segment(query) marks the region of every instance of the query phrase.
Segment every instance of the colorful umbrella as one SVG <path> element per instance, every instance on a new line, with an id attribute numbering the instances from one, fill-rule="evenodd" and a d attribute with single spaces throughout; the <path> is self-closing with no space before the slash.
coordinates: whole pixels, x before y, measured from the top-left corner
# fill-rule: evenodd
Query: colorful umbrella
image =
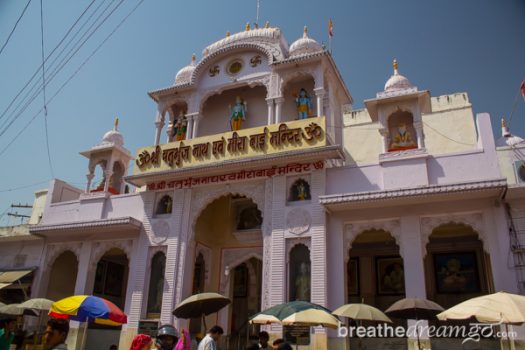
<path id="1" fill-rule="evenodd" d="M 73 296 L 62 299 L 52 304 L 49 313 L 50 317 L 73 320 L 81 322 L 94 322 L 98 324 L 117 326 L 127 323 L 127 317 L 118 307 L 108 300 L 98 297 L 92 296 L 81 295 L 77 296 Z"/>

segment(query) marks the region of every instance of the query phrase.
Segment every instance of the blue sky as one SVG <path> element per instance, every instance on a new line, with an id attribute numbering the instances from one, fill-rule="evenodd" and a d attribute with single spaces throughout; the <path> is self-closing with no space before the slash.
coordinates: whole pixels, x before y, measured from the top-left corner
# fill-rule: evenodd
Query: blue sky
<path id="1" fill-rule="evenodd" d="M 509 115 L 521 81 L 525 78 L 525 48 L 523 36 L 525 25 L 525 2 L 518 0 L 450 0 L 432 1 L 410 0 L 388 1 L 313 0 L 291 1 L 261 0 L 260 23 L 269 22 L 282 29 L 289 43 L 301 36 L 303 26 L 308 24 L 310 37 L 327 43 L 327 21 L 332 16 L 334 25 L 333 54 L 344 79 L 354 98 L 354 108 L 362 108 L 364 99 L 373 97 L 382 89 L 392 70 L 391 61 L 395 56 L 400 63 L 400 72 L 421 89 L 429 89 L 433 96 L 457 92 L 468 92 L 475 113 L 490 112 L 496 136 L 500 135 L 499 118 Z M 126 147 L 134 153 L 136 148 L 153 144 L 155 105 L 146 93 L 151 90 L 171 85 L 178 70 L 190 62 L 192 52 L 200 58 L 203 47 L 223 37 L 227 31 L 242 31 L 246 22 L 255 20 L 256 0 L 192 1 L 145 0 L 121 27 L 48 106 L 48 130 L 54 177 L 82 186 L 86 182 L 87 160 L 77 153 L 97 144 L 105 132 L 112 127 L 115 116 L 121 117 L 120 130 L 124 134 Z M 34 190 L 45 188 L 52 177 L 47 157 L 43 114 L 38 115 L 28 128 L 23 128 L 44 104 L 40 95 L 0 138 L 0 153 L 20 130 L 25 130 L 0 157 L 0 215 L 13 202 L 32 202 Z M 33 0 L 5 49 L 0 55 L 0 115 L 41 63 L 40 32 L 40 1 Z M 44 0 L 45 51 L 47 55 L 91 1 Z M 125 0 L 47 87 L 47 97 L 51 97 L 63 83 L 140 0 Z M 27 0 L 0 1 L 0 45 L 4 43 Z M 520 95 L 511 126 L 512 132 L 525 137 L 525 104 Z M 96 0 L 92 8 L 109 6 L 110 1 Z M 11 111 L 0 119 L 0 125 L 15 114 Z M 9 223 L 5 215 L 0 220 L 0 225 Z"/>

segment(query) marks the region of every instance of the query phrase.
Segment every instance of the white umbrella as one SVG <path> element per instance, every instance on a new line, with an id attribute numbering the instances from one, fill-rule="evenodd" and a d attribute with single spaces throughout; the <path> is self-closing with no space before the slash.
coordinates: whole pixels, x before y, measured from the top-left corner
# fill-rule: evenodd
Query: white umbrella
<path id="1" fill-rule="evenodd" d="M 297 312 L 283 319 L 282 322 L 283 325 L 315 326 L 320 326 L 334 328 L 338 328 L 340 321 L 335 317 L 329 313 L 323 310 L 317 309 L 308 309 L 301 311 Z"/>
<path id="2" fill-rule="evenodd" d="M 353 304 L 347 304 L 340 307 L 331 313 L 338 316 L 347 317 L 354 320 L 364 321 L 368 321 L 385 322 L 392 323 L 391 319 L 378 309 L 372 306 L 366 304 L 358 303 Z"/>
<path id="3" fill-rule="evenodd" d="M 42 298 L 34 298 L 26 301 L 20 304 L 19 307 L 25 309 L 31 309 L 38 310 L 49 311 L 53 302 L 53 301 L 48 299 Z"/>

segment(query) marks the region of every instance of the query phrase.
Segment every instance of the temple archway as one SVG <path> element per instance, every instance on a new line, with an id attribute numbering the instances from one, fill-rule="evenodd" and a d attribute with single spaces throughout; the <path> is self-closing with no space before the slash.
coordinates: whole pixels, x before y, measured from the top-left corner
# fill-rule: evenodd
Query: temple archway
<path id="1" fill-rule="evenodd" d="M 46 294 L 46 298 L 53 300 L 59 300 L 74 295 L 78 269 L 78 263 L 77 256 L 73 252 L 66 250 L 59 255 L 54 261 L 49 272 L 49 281 Z M 60 280 L 60 284 L 56 282 Z"/>

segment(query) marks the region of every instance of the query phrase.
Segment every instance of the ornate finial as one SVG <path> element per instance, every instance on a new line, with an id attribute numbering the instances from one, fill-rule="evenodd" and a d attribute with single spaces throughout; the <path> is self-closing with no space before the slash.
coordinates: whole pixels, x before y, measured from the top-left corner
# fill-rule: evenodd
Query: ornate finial
<path id="1" fill-rule="evenodd" d="M 246 31 L 250 31 L 251 27 L 250 28 L 250 23 L 248 22 L 247 21 L 245 29 Z"/>
<path id="2" fill-rule="evenodd" d="M 270 28 L 270 24 L 268 20 L 267 22 L 266 20 L 264 28 Z"/>
<path id="3" fill-rule="evenodd" d="M 230 31 L 227 31 L 226 33 L 226 37 L 230 37 L 231 34 Z"/>
<path id="4" fill-rule="evenodd" d="M 192 64 L 195 64 L 196 62 L 196 55 L 194 52 L 192 55 Z"/>
<path id="5" fill-rule="evenodd" d="M 506 128 L 506 122 L 504 118 L 502 116 L 501 121 L 501 126 L 502 128 Z"/>
<path id="6" fill-rule="evenodd" d="M 397 59 L 394 58 L 393 62 L 394 74 L 397 74 L 398 72 L 398 64 Z"/>
<path id="7" fill-rule="evenodd" d="M 114 126 L 114 130 L 117 131 L 118 131 L 119 118 L 117 116 L 115 119 Z"/>
<path id="8" fill-rule="evenodd" d="M 305 25 L 303 29 L 303 31 L 306 35 L 308 32 L 308 27 Z"/>

